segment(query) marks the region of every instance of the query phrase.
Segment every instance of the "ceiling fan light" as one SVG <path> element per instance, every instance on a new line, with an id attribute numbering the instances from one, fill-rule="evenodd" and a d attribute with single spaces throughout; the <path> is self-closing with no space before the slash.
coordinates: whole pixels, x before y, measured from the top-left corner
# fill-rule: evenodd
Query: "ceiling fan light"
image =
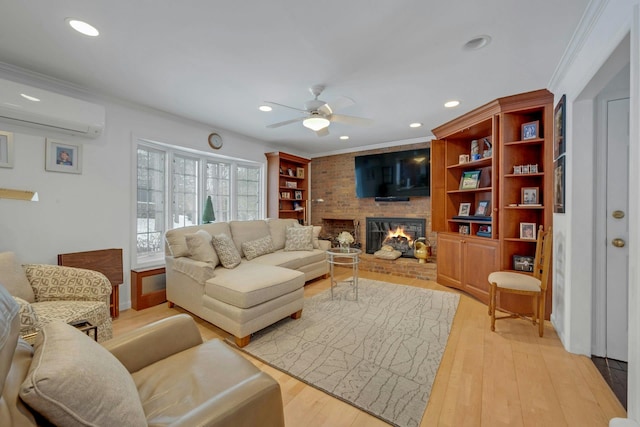
<path id="1" fill-rule="evenodd" d="M 309 117 L 303 121 L 303 125 L 308 128 L 315 131 L 318 131 L 325 128 L 329 126 L 330 122 L 329 120 L 323 117 Z"/>

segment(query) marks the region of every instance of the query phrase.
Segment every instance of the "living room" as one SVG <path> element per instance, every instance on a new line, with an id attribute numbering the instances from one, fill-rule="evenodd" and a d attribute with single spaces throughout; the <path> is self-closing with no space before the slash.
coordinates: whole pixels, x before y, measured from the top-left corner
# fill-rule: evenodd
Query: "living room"
<path id="1" fill-rule="evenodd" d="M 66 135 L 4 121 L 0 129 L 14 134 L 14 163 L 12 168 L 0 168 L 0 187 L 38 191 L 39 201 L 31 203 L 0 199 L 0 251 L 14 251 L 21 261 L 56 264 L 56 254 L 85 250 L 116 247 L 124 249 L 124 268 L 126 272 L 135 267 L 135 221 L 133 217 L 136 143 L 139 139 L 182 147 L 187 150 L 212 152 L 206 144 L 208 135 L 214 130 L 222 136 L 225 146 L 215 154 L 247 161 L 263 167 L 266 163 L 264 152 L 285 151 L 311 158 L 313 170 L 314 158 L 353 153 L 348 147 L 311 155 L 303 150 L 296 152 L 290 146 L 249 136 L 200 122 L 125 101 L 97 90 L 88 90 L 80 83 L 70 83 L 63 78 L 55 78 L 5 62 L 0 65 L 0 77 L 103 105 L 106 110 L 106 126 L 100 138 L 82 140 L 82 174 L 53 173 L 45 170 L 45 138 L 65 141 Z M 555 262 L 553 271 L 554 299 L 551 310 L 551 322 L 564 348 L 570 353 L 592 355 L 593 306 L 592 289 L 598 281 L 595 272 L 583 267 L 597 263 L 591 230 L 595 228 L 593 208 L 598 200 L 593 184 L 595 168 L 582 166 L 596 164 L 596 137 L 581 123 L 588 123 L 599 84 L 596 80 L 606 73 L 609 59 L 630 32 L 629 46 L 637 48 L 626 52 L 632 78 L 638 76 L 638 6 L 636 1 L 595 1 L 590 4 L 574 38 L 547 87 L 555 96 L 554 104 L 567 94 L 567 150 L 569 162 L 566 179 L 567 211 L 553 216 Z M 628 319 L 629 349 L 629 396 L 628 417 L 637 423 L 640 416 L 640 384 L 637 373 L 640 365 L 639 317 L 632 309 Z M 637 242 L 638 183 L 630 179 L 629 195 L 630 241 L 630 259 L 638 259 Z M 638 120 L 631 120 L 630 170 L 638 170 Z M 426 143 L 431 139 L 430 129 L 414 138 L 388 139 L 385 148 Z M 629 305 L 638 307 L 639 282 L 636 267 L 631 265 L 629 279 Z M 120 308 L 123 312 L 131 307 L 129 277 L 125 273 L 125 281 L 120 290 Z M 638 86 L 631 83 L 631 117 L 638 117 Z M 163 76 L 158 85 L 174 84 L 169 77 Z M 488 102 L 505 93 L 497 93 L 483 101 Z M 327 199 L 322 194 L 312 195 L 310 199 Z M 427 203 L 420 204 L 418 209 L 427 209 Z M 390 209 L 400 209 L 400 203 Z"/>

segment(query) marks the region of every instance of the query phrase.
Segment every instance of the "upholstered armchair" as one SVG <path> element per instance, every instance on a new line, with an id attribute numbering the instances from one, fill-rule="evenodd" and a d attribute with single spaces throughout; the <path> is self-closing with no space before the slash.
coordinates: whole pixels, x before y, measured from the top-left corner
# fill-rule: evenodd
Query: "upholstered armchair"
<path id="1" fill-rule="evenodd" d="M 109 300 L 112 287 L 108 279 L 101 273 L 90 270 L 52 265 L 38 264 L 30 264 L 20 265 L 12 252 L 0 253 L 0 284 L 5 286 L 20 306 L 20 335 L 31 344 L 44 324 L 57 320 L 67 323 L 85 320 L 97 327 L 97 339 L 101 342 L 112 338 L 112 322 L 109 311 Z"/>
<path id="2" fill-rule="evenodd" d="M 17 427 L 43 425 L 68 426 L 200 426 L 218 427 L 245 426 L 284 427 L 283 403 L 279 383 L 218 339 L 203 342 L 195 321 L 187 314 L 180 314 L 120 335 L 102 345 L 68 324 L 56 321 L 45 324 L 37 335 L 33 347 L 18 337 L 20 325 L 17 302 L 0 285 L 0 425 Z"/>

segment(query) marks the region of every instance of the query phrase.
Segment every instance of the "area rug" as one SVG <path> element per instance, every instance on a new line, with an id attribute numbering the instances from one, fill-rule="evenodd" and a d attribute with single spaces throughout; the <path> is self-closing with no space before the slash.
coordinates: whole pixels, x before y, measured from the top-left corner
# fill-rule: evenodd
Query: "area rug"
<path id="1" fill-rule="evenodd" d="M 459 295 L 450 293 L 364 279 L 360 279 L 358 301 L 354 300 L 354 293 L 350 284 L 342 283 L 335 289 L 333 301 L 329 290 L 305 299 L 302 317 L 297 320 L 287 318 L 255 334 L 248 345 L 242 349 L 258 359 L 377 417 L 395 426 L 418 426 L 424 413 L 435 377 L 442 357 L 459 300 Z"/>

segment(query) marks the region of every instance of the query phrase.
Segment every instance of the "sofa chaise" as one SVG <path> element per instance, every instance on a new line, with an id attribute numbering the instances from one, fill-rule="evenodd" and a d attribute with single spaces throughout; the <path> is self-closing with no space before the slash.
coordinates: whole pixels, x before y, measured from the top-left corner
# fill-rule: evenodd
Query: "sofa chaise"
<path id="1" fill-rule="evenodd" d="M 303 307 L 303 290 L 305 282 L 329 273 L 325 252 L 331 243 L 317 239 L 321 227 L 301 226 L 293 219 L 266 219 L 268 220 L 234 221 L 193 226 L 170 230 L 165 234 L 166 276 L 166 294 L 170 306 L 177 305 L 232 334 L 237 346 L 242 347 L 248 344 L 251 334 L 288 316 L 299 318 Z"/>

